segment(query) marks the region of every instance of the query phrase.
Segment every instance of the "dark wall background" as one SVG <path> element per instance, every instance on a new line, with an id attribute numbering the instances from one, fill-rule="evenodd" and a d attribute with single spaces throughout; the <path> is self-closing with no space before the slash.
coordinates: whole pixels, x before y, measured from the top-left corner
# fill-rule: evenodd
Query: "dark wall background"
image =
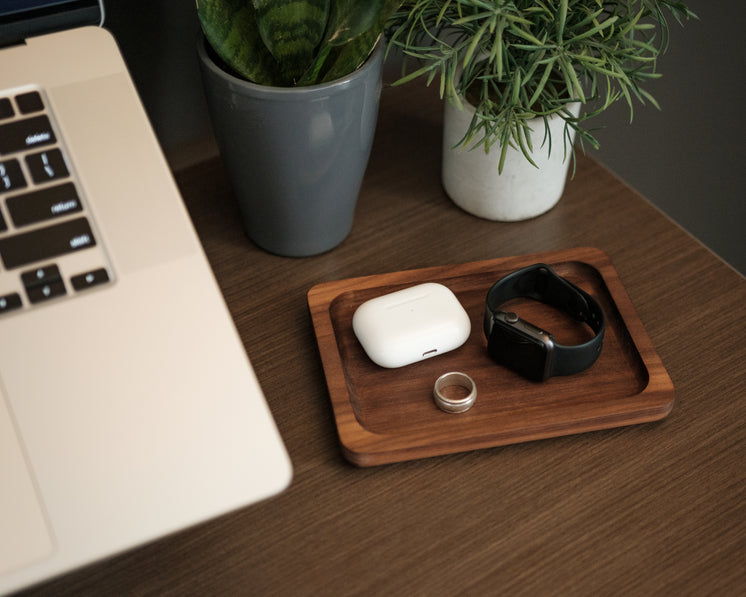
<path id="1" fill-rule="evenodd" d="M 739 2 L 712 2 L 697 0 L 687 4 L 701 19 L 687 22 L 684 28 L 672 23 L 670 50 L 659 60 L 659 69 L 663 76 L 648 87 L 662 107 L 660 112 L 652 107 L 637 108 L 632 124 L 628 124 L 628 112 L 620 103 L 598 119 L 607 128 L 598 134 L 602 146 L 596 157 L 714 251 L 742 272 L 746 274 L 746 150 L 746 122 L 741 105 L 746 96 L 746 84 L 743 69 L 746 64 L 746 46 L 740 33 L 746 14 L 746 4 Z"/>
<path id="2" fill-rule="evenodd" d="M 647 87 L 661 104 L 661 112 L 650 106 L 637 106 L 632 124 L 625 104 L 619 103 L 596 120 L 601 149 L 592 154 L 735 268 L 746 274 L 746 235 L 745 165 L 746 119 L 741 115 L 745 88 L 743 70 L 746 60 L 746 46 L 741 39 L 741 24 L 746 16 L 746 3 L 722 3 L 689 0 L 688 4 L 701 20 L 688 22 L 684 28 L 671 24 L 671 47 L 658 63 L 664 76 Z M 172 167 L 177 169 L 216 153 L 202 94 L 195 51 L 198 34 L 194 0 L 107 0 L 107 26 L 117 38 L 157 134 Z"/>

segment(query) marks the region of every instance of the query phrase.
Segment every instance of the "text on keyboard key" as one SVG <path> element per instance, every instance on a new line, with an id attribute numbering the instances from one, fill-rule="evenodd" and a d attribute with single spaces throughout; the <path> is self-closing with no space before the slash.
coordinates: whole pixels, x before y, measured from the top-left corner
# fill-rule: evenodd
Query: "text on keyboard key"
<path id="1" fill-rule="evenodd" d="M 92 271 L 76 275 L 71 278 L 71 284 L 76 291 L 84 290 L 111 281 L 106 268 L 100 268 Z"/>
<path id="2" fill-rule="evenodd" d="M 49 145 L 56 142 L 56 138 L 52 129 L 49 119 L 45 114 L 34 117 L 10 122 L 0 125 L 0 154 L 8 154 L 26 150 L 39 146 Z"/>
<path id="3" fill-rule="evenodd" d="M 21 278 L 23 282 L 29 301 L 34 304 L 59 296 L 66 295 L 66 289 L 57 265 L 52 264 L 21 273 Z"/>
<path id="4" fill-rule="evenodd" d="M 68 176 L 68 170 L 63 155 L 59 149 L 54 148 L 37 154 L 33 154 L 26 157 L 26 162 L 33 180 L 38 184 Z"/>
<path id="5" fill-rule="evenodd" d="M 73 182 L 9 197 L 6 202 L 9 213 L 14 225 L 20 227 L 81 211 L 82 207 Z"/>
<path id="6" fill-rule="evenodd" d="M 0 161 L 0 193 L 7 192 L 17 189 L 24 188 L 27 184 L 19 163 L 17 159 L 11 159 L 6 161 Z"/>
<path id="7" fill-rule="evenodd" d="M 54 264 L 43 266 L 22 273 L 21 278 L 24 285 L 27 288 L 59 280 L 61 279 L 61 274 L 58 266 Z"/>
<path id="8" fill-rule="evenodd" d="M 72 220 L 44 228 L 3 238 L 0 238 L 0 256 L 6 268 L 10 269 L 95 246 L 96 242 L 92 231 L 86 217 Z"/>
<path id="9" fill-rule="evenodd" d="M 4 296 L 0 296 L 0 314 L 1 314 L 20 308 L 22 304 L 21 298 L 19 294 L 14 292 L 15 293 L 8 294 Z"/>

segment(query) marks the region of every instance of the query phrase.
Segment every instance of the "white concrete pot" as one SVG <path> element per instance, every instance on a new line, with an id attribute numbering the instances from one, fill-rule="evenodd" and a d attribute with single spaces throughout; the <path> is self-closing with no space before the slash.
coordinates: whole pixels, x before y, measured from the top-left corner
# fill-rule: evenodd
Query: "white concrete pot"
<path id="1" fill-rule="evenodd" d="M 569 144 L 566 160 L 563 137 L 565 123 L 561 117 L 555 116 L 548 119 L 552 139 L 551 156 L 548 141 L 542 145 L 545 134 L 544 119 L 538 118 L 531 122 L 533 151 L 532 158 L 539 168 L 532 165 L 520 151 L 513 148 L 508 149 L 502 173 L 497 173 L 501 148 L 495 144 L 487 154 L 482 146 L 456 146 L 463 137 L 475 113 L 475 108 L 464 101 L 462 110 L 445 101 L 442 168 L 442 180 L 445 191 L 457 206 L 476 216 L 495 221 L 517 221 L 532 218 L 548 211 L 558 202 L 563 192 L 569 165 L 572 160 Z M 576 117 L 581 107 L 578 103 L 573 105 L 572 112 Z"/>

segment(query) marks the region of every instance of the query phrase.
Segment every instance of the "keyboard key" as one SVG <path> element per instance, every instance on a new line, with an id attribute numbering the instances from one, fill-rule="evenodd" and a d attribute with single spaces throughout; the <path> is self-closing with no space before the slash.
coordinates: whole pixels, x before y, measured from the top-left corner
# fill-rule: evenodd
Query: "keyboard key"
<path id="1" fill-rule="evenodd" d="M 53 298 L 66 295 L 66 290 L 63 281 L 59 280 L 51 283 L 27 289 L 27 295 L 29 300 L 33 305 Z"/>
<path id="2" fill-rule="evenodd" d="M 26 271 L 21 274 L 21 279 L 25 287 L 27 288 L 56 281 L 62 279 L 58 265 L 52 264 Z"/>
<path id="3" fill-rule="evenodd" d="M 29 301 L 34 304 L 66 294 L 66 290 L 58 266 L 54 265 L 50 265 L 41 267 L 22 273 L 21 278 L 24 284 Z"/>
<path id="4" fill-rule="evenodd" d="M 3 232 L 7 230 L 7 225 L 3 217 L 2 212 L 0 212 L 0 232 Z"/>
<path id="5" fill-rule="evenodd" d="M 44 105 L 41 97 L 39 93 L 35 91 L 22 94 L 16 96 L 16 102 L 22 114 L 27 114 L 40 111 L 44 109 Z"/>
<path id="6" fill-rule="evenodd" d="M 81 217 L 73 220 L 36 230 L 3 238 L 0 238 L 0 257 L 8 270 L 35 262 L 95 246 L 96 242 L 89 224 L 86 218 Z"/>
<path id="7" fill-rule="evenodd" d="M 81 211 L 82 207 L 73 182 L 59 185 L 10 197 L 5 201 L 11 218 L 16 228 Z"/>
<path id="8" fill-rule="evenodd" d="M 0 193 L 22 188 L 26 187 L 26 181 L 18 161 L 14 159 L 0 162 Z"/>
<path id="9" fill-rule="evenodd" d="M 14 116 L 14 111 L 11 103 L 9 98 L 0 98 L 0 119 L 6 119 Z"/>
<path id="10" fill-rule="evenodd" d="M 7 154 L 25 150 L 40 146 L 48 145 L 56 142 L 56 138 L 51 126 L 49 119 L 45 114 L 0 125 L 0 154 Z"/>
<path id="11" fill-rule="evenodd" d="M 12 293 L 4 296 L 0 296 L 0 316 L 4 313 L 8 312 L 21 307 L 22 303 L 20 295 L 17 293 Z"/>
<path id="12" fill-rule="evenodd" d="M 60 150 L 56 148 L 39 153 L 30 155 L 26 157 L 26 163 L 31 173 L 33 181 L 38 184 L 61 178 L 67 177 L 69 173 L 62 153 Z"/>
<path id="13" fill-rule="evenodd" d="M 108 282 L 110 279 L 108 273 L 104 267 L 96 270 L 71 277 L 71 281 L 73 288 L 77 291 L 83 290 L 101 284 Z"/>

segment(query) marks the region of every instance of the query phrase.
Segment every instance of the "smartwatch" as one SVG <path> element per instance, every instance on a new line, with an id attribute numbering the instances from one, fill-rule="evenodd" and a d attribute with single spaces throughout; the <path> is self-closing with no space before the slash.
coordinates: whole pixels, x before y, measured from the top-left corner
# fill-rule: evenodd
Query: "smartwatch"
<path id="1" fill-rule="evenodd" d="M 494 284 L 487 294 L 484 324 L 484 332 L 488 341 L 488 352 L 493 360 L 534 381 L 544 381 L 551 377 L 575 374 L 588 368 L 597 360 L 602 348 L 605 326 L 605 318 L 602 308 L 592 296 L 557 274 L 547 265 L 539 263 L 524 268 L 508 275 Z M 596 334 L 592 339 L 579 345 L 563 345 L 556 342 L 551 334 L 520 318 L 517 314 L 498 309 L 502 304 L 514 298 L 530 298 L 560 309 L 578 321 L 586 323 Z"/>

